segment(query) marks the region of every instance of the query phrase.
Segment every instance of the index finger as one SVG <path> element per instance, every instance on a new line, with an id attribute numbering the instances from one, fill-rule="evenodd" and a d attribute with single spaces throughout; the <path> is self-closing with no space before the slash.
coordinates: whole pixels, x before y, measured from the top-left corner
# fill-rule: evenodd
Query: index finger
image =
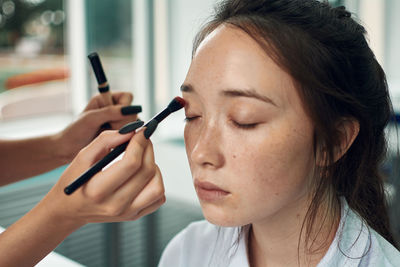
<path id="1" fill-rule="evenodd" d="M 143 135 L 143 131 L 140 131 L 131 138 L 124 155 L 122 159 L 118 161 L 113 164 L 108 168 L 95 175 L 87 184 L 85 190 L 90 195 L 99 195 L 104 197 L 112 192 L 132 176 L 136 174 L 141 168 L 143 161 L 144 155 L 149 142 Z M 149 156 L 150 160 L 154 160 L 154 156 L 151 152 Z"/>

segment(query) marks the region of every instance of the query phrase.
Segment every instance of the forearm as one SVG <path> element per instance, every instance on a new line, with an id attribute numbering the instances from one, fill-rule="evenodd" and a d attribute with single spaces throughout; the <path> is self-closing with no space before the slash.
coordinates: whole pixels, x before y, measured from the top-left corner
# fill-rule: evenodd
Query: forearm
<path id="1" fill-rule="evenodd" d="M 12 267 L 33 266 L 49 253 L 70 234 L 81 226 L 75 223 L 59 219 L 51 215 L 47 208 L 39 204 L 27 214 L 1 234 L 0 235 L 0 251 L 2 251 L 0 258 L 0 267 Z"/>
<path id="2" fill-rule="evenodd" d="M 2 155 L 0 158 L 0 167 L 1 173 L 0 186 L 18 181 L 51 170 L 64 164 L 68 163 L 68 159 L 63 156 L 63 152 L 60 146 L 56 135 L 52 136 L 48 136 L 33 138 L 18 140 L 0 140 L 0 151 Z"/>

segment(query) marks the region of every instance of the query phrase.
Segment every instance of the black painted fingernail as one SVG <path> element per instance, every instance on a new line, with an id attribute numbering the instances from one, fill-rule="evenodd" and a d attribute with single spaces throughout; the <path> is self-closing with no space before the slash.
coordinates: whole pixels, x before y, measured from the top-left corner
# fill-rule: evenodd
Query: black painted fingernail
<path id="1" fill-rule="evenodd" d="M 124 115 L 129 115 L 136 114 L 142 112 L 142 106 L 138 105 L 133 105 L 135 106 L 126 106 L 121 108 L 121 113 Z"/>
<path id="2" fill-rule="evenodd" d="M 112 128 L 111 124 L 107 122 L 105 123 L 102 125 L 101 124 L 101 129 L 104 130 L 108 130 Z"/>
<path id="3" fill-rule="evenodd" d="M 121 128 L 120 127 L 119 133 L 122 134 L 126 134 L 131 132 L 143 126 L 144 122 L 139 120 L 138 121 L 132 122 L 125 125 Z"/>
<path id="4" fill-rule="evenodd" d="M 154 120 L 152 120 L 147 124 L 145 129 L 144 131 L 144 135 L 146 139 L 149 139 L 152 134 L 153 134 L 156 129 L 158 125 L 158 122 L 157 121 L 153 119 Z"/>

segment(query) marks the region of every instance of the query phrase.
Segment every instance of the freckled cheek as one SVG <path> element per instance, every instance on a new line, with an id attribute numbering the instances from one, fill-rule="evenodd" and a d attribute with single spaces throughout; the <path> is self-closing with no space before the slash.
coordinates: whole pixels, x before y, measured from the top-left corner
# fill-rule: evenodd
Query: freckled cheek
<path id="1" fill-rule="evenodd" d="M 192 126 L 189 126 L 187 124 L 184 130 L 184 138 L 186 154 L 190 169 L 193 175 L 197 166 L 197 164 L 195 164 L 195 160 L 193 157 L 193 152 L 196 147 L 198 141 L 200 136 L 198 130 L 194 130 Z"/>
<path id="2" fill-rule="evenodd" d="M 184 137 L 185 147 L 188 155 L 190 155 L 189 151 L 190 152 L 193 148 L 193 144 L 194 145 L 196 141 L 196 137 L 193 133 L 193 128 L 187 125 L 186 125 L 184 129 Z"/>
<path id="3" fill-rule="evenodd" d="M 268 192 L 268 194 L 272 194 L 279 195 L 287 183 L 288 166 L 283 155 L 282 147 L 277 147 L 271 144 L 266 144 L 268 145 L 246 146 L 245 150 L 233 152 L 231 155 L 230 169 L 234 172 L 231 173 L 238 178 L 237 187 L 239 189 L 249 188 L 252 192 L 259 191 Z"/>

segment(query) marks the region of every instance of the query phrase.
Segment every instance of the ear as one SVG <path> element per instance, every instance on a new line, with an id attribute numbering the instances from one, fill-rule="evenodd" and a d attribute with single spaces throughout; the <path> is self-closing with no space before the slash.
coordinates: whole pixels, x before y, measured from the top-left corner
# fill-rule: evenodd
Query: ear
<path id="1" fill-rule="evenodd" d="M 356 138 L 359 132 L 359 122 L 353 118 L 343 118 L 337 123 L 336 127 L 338 134 L 339 139 L 337 144 L 335 144 L 334 149 L 334 162 L 338 161 L 348 150 Z"/>

